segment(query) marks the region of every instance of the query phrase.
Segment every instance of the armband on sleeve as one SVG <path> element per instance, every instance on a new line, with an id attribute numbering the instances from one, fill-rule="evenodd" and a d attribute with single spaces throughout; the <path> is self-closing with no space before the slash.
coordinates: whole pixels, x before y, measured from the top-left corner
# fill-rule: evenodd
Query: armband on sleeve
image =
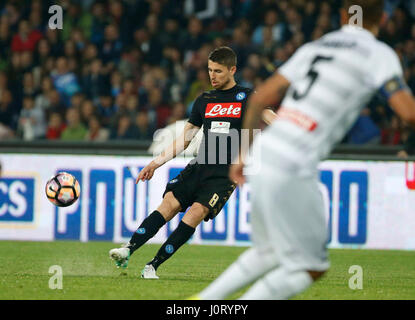
<path id="1" fill-rule="evenodd" d="M 409 89 L 403 78 L 396 76 L 389 80 L 385 82 L 385 83 L 380 89 L 380 94 L 387 100 L 395 93 L 401 90 L 409 90 Z"/>

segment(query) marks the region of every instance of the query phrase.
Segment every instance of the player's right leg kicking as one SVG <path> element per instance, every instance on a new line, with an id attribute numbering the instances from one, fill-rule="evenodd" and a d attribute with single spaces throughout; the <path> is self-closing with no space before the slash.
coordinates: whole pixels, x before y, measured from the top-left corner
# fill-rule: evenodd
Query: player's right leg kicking
<path id="1" fill-rule="evenodd" d="M 117 267 L 125 268 L 127 267 L 130 256 L 139 248 L 155 235 L 164 224 L 169 221 L 181 210 L 181 206 L 177 199 L 174 197 L 172 192 L 168 192 L 163 199 L 161 205 L 146 218 L 140 225 L 137 230 L 132 236 L 128 244 L 120 248 L 110 249 L 109 254 L 110 258 L 114 260 Z"/>

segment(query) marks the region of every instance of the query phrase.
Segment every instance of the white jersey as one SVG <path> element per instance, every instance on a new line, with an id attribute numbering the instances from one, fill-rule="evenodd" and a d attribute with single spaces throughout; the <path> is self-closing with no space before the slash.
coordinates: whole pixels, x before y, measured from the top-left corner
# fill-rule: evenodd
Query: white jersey
<path id="1" fill-rule="evenodd" d="M 286 169 L 291 168 L 298 170 L 316 169 L 319 161 L 327 157 L 335 144 L 339 142 L 349 130 L 356 120 L 364 106 L 368 103 L 379 88 L 394 77 L 403 77 L 403 72 L 399 60 L 395 52 L 385 44 L 377 40 L 369 31 L 353 26 L 345 26 L 340 29 L 326 35 L 318 40 L 304 45 L 277 71 L 292 83 L 278 111 L 278 118 L 264 133 L 262 139 L 264 143 L 263 147 L 271 158 L 268 164 L 279 164 Z"/>

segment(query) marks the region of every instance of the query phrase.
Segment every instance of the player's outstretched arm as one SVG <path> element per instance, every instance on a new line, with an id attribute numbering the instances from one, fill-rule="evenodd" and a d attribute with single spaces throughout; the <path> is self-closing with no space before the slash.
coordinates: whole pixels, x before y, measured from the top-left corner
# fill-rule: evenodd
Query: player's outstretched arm
<path id="1" fill-rule="evenodd" d="M 391 107 L 400 117 L 403 120 L 409 124 L 415 129 L 415 100 L 413 94 L 408 90 L 399 90 L 389 97 L 388 102 Z"/>
<path id="2" fill-rule="evenodd" d="M 183 132 L 179 137 L 175 139 L 173 143 L 164 150 L 164 151 L 141 170 L 136 180 L 136 184 L 140 181 L 150 180 L 154 174 L 154 171 L 165 163 L 174 158 L 188 147 L 191 141 L 197 133 L 200 128 L 194 125 L 189 122 L 187 122 L 184 128 Z"/>

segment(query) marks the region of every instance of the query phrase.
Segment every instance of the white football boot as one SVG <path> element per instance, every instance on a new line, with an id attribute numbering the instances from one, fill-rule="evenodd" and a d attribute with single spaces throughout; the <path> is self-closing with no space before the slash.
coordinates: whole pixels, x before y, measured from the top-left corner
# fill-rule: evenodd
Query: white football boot
<path id="1" fill-rule="evenodd" d="M 160 278 L 156 275 L 156 271 L 153 266 L 154 265 L 148 264 L 147 263 L 141 273 L 141 278 L 148 279 L 158 279 Z"/>
<path id="2" fill-rule="evenodd" d="M 118 248 L 112 249 L 109 251 L 109 255 L 111 259 L 115 261 L 117 268 L 127 268 L 130 256 L 130 249 L 126 247 L 121 247 L 123 248 Z"/>

